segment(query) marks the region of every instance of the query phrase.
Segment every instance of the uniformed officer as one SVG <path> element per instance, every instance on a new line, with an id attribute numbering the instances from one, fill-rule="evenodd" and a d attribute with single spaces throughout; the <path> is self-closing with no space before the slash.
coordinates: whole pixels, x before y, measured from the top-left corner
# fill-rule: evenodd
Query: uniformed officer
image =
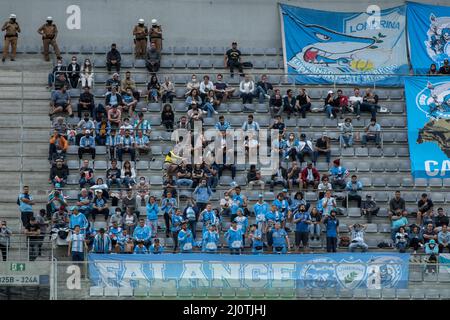
<path id="1" fill-rule="evenodd" d="M 160 52 L 162 49 L 162 31 L 161 26 L 157 24 L 157 20 L 156 19 L 152 19 L 152 26 L 149 33 L 150 43 L 154 42 L 156 46 L 157 51 Z"/>
<path id="2" fill-rule="evenodd" d="M 9 21 L 6 21 L 2 27 L 1 31 L 5 31 L 5 35 L 4 39 L 3 50 L 2 62 L 4 62 L 7 56 L 9 51 L 9 47 L 11 46 L 11 61 L 14 61 L 16 56 L 16 52 L 18 35 L 21 31 L 19 25 L 16 21 L 16 14 L 10 14 Z"/>
<path id="3" fill-rule="evenodd" d="M 42 35 L 43 44 L 44 50 L 44 56 L 46 61 L 49 61 L 49 45 L 53 45 L 52 46 L 56 55 L 59 60 L 60 56 L 60 51 L 58 46 L 56 42 L 56 39 L 58 32 L 57 26 L 53 23 L 53 18 L 49 16 L 48 18 L 47 16 L 46 24 L 42 25 L 37 31 L 38 33 Z"/>
<path id="4" fill-rule="evenodd" d="M 135 26 L 133 30 L 133 34 L 135 37 L 135 57 L 138 58 L 144 58 L 146 53 L 147 42 L 148 30 L 144 23 L 144 19 L 139 19 L 138 21 L 138 25 Z"/>

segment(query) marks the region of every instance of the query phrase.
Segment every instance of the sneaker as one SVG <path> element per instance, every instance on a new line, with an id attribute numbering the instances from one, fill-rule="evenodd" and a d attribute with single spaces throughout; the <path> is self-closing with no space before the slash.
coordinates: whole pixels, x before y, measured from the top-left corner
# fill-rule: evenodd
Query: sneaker
<path id="1" fill-rule="evenodd" d="M 421 243 L 419 243 L 419 246 L 421 247 L 425 246 Z"/>
<path id="2" fill-rule="evenodd" d="M 360 120 L 360 115 L 357 115 L 356 119 L 357 117 L 357 120 Z"/>
<path id="3" fill-rule="evenodd" d="M 268 99 L 270 99 L 270 95 L 266 94 L 264 96 Z"/>
<path id="4" fill-rule="evenodd" d="M 217 115 L 219 113 L 217 111 L 213 111 L 215 112 L 213 113 Z"/>
<path id="5" fill-rule="evenodd" d="M 234 78 L 234 73 L 231 73 L 230 76 L 232 78 Z"/>
<path id="6" fill-rule="evenodd" d="M 334 116 L 332 115 L 330 115 L 330 119 L 334 119 Z"/>
<path id="7" fill-rule="evenodd" d="M 13 58 L 11 58 L 10 61 L 15 61 L 15 59 Z"/>

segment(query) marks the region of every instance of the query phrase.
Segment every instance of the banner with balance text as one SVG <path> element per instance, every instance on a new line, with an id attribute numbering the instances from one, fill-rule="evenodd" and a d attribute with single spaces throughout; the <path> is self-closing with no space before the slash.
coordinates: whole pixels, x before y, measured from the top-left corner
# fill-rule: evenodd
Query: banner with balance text
<path id="1" fill-rule="evenodd" d="M 89 254 L 89 274 L 92 286 L 129 287 L 143 286 L 159 288 L 164 287 L 237 287 L 254 288 L 286 287 L 295 288 L 371 288 L 375 289 L 388 288 L 406 288 L 408 282 L 409 254 L 389 253 L 343 253 L 329 254 L 247 255 L 209 254 L 163 254 L 159 255 L 141 254 L 130 255 L 124 254 Z"/>
<path id="2" fill-rule="evenodd" d="M 409 148 L 410 152 L 411 170 L 414 178 L 450 178 L 450 77 L 438 76 L 421 76 L 419 77 L 409 77 L 405 78 L 405 89 L 407 109 L 407 120 Z"/>
<path id="3" fill-rule="evenodd" d="M 315 10 L 280 4 L 280 8 L 282 23 L 282 33 L 285 56 L 288 72 L 295 74 L 295 82 L 301 84 L 325 84 L 329 83 L 363 85 L 394 86 L 399 86 L 403 85 L 402 75 L 408 74 L 408 67 L 406 50 L 405 23 L 406 7 L 402 6 L 382 10 L 377 6 L 372 6 L 376 13 L 370 15 L 365 12 L 347 13 Z"/>
<path id="4" fill-rule="evenodd" d="M 411 2 L 407 2 L 407 24 L 410 60 L 415 73 L 422 74 L 426 74 L 429 69 L 431 64 L 435 63 L 438 70 L 443 64 L 444 59 L 450 58 L 450 6 L 444 6 L 428 5 Z"/>

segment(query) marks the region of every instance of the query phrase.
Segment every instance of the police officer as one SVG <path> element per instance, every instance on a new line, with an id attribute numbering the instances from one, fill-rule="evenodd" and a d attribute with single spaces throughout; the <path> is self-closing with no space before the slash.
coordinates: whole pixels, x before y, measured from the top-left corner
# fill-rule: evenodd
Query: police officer
<path id="1" fill-rule="evenodd" d="M 138 25 L 135 26 L 133 30 L 133 34 L 135 37 L 135 57 L 138 58 L 144 58 L 146 53 L 147 42 L 148 30 L 144 23 L 144 19 L 139 19 L 138 21 Z"/>
<path id="2" fill-rule="evenodd" d="M 46 61 L 49 61 L 49 45 L 53 45 L 52 46 L 58 59 L 60 59 L 60 51 L 58 46 L 56 42 L 56 38 L 58 33 L 57 25 L 53 24 L 53 18 L 49 16 L 48 18 L 47 16 L 46 24 L 42 25 L 37 31 L 38 33 L 42 35 L 43 44 L 44 50 L 44 56 Z"/>
<path id="3" fill-rule="evenodd" d="M 3 50 L 2 62 L 4 62 L 8 54 L 9 48 L 11 45 L 11 61 L 14 61 L 16 56 L 16 52 L 18 35 L 21 31 L 19 25 L 16 21 L 16 14 L 10 14 L 10 19 L 4 23 L 1 30 L 6 31 L 4 39 Z"/>
<path id="4" fill-rule="evenodd" d="M 157 24 L 157 20 L 156 19 L 152 19 L 152 26 L 149 33 L 150 43 L 154 42 L 156 46 L 157 51 L 160 52 L 162 49 L 162 31 L 161 26 Z"/>

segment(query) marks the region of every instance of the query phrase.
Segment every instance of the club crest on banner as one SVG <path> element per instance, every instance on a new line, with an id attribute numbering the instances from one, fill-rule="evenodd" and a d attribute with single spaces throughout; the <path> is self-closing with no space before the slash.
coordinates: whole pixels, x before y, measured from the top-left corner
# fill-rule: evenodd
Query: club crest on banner
<path id="1" fill-rule="evenodd" d="M 366 274 L 367 268 L 363 261 L 359 260 L 349 261 L 344 259 L 340 261 L 340 263 L 336 265 L 335 269 L 336 273 L 336 277 L 339 282 L 343 288 L 352 289 L 359 287 L 366 278 Z"/>
<path id="2" fill-rule="evenodd" d="M 433 12 L 430 16 L 430 25 L 427 33 L 428 39 L 425 43 L 429 57 L 436 63 L 438 68 L 443 64 L 444 59 L 448 59 L 450 56 L 450 17 L 437 17 Z"/>

